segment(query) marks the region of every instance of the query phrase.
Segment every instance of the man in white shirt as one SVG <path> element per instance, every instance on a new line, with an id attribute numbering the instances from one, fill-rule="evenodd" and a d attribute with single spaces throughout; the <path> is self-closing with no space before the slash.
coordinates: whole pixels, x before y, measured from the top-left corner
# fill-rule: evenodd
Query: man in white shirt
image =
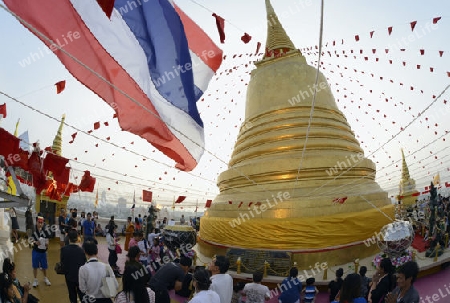
<path id="1" fill-rule="evenodd" d="M 255 272 L 253 275 L 253 283 L 247 283 L 244 288 L 242 294 L 247 297 L 246 300 L 247 303 L 263 303 L 268 300 L 270 299 L 270 291 L 268 287 L 264 285 L 261 284 L 262 279 L 263 277 L 263 273 L 259 272 Z"/>
<path id="2" fill-rule="evenodd" d="M 115 277 L 112 268 L 108 265 L 98 261 L 97 256 L 98 252 L 97 243 L 93 241 L 86 241 L 83 245 L 87 260 L 86 264 L 80 267 L 79 272 L 79 287 L 80 291 L 84 294 L 84 298 L 86 302 L 94 302 L 98 303 L 105 302 L 112 303 L 112 300 L 109 298 L 105 298 L 101 291 L 102 281 L 103 278 L 108 276 L 111 277 Z M 114 278 L 116 289 L 118 288 L 118 282 Z"/>
<path id="3" fill-rule="evenodd" d="M 215 291 L 219 295 L 221 303 L 230 303 L 232 298 L 233 292 L 233 281 L 232 277 L 228 274 L 226 274 L 229 268 L 230 263 L 228 259 L 224 256 L 216 256 L 211 262 L 208 269 L 210 270 L 212 274 L 211 279 L 212 283 L 209 289 Z"/>

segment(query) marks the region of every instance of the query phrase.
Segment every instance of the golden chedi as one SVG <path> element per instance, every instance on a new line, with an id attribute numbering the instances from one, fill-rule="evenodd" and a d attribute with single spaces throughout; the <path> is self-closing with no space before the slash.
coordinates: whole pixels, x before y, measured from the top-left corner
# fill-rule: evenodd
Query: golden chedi
<path id="1" fill-rule="evenodd" d="M 309 65 L 283 29 L 270 3 L 266 0 L 268 27 L 265 55 L 262 60 L 255 63 L 256 68 L 252 71 L 247 93 L 245 117 L 227 170 L 221 173 L 218 179 L 220 192 L 201 220 L 199 249 L 203 254 L 211 256 L 216 253 L 224 254 L 227 248 L 290 252 L 293 261 L 306 268 L 318 261 L 330 264 L 341 264 L 374 254 L 379 248 L 375 245 L 367 248 L 362 241 L 371 237 L 394 218 L 393 208 L 387 195 L 375 181 L 375 164 L 366 158 L 345 117 L 338 108 L 324 75 L 320 73 L 316 87 L 317 91 L 310 127 L 308 126 L 312 107 L 316 74 L 316 68 Z"/>
<path id="2" fill-rule="evenodd" d="M 397 196 L 397 199 L 402 202 L 403 205 L 414 205 L 417 199 L 417 197 L 420 193 L 416 189 L 416 185 L 415 180 L 411 178 L 404 154 L 403 149 L 401 149 L 402 157 L 402 167 L 401 180 L 399 186 L 399 196 Z"/>

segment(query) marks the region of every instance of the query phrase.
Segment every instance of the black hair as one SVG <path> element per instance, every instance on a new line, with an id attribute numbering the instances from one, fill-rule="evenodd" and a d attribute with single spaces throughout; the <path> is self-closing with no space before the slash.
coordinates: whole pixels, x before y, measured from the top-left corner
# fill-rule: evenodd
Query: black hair
<path id="1" fill-rule="evenodd" d="M 298 268 L 296 267 L 292 267 L 289 272 L 289 277 L 294 278 L 298 276 Z"/>
<path id="2" fill-rule="evenodd" d="M 385 274 L 393 274 L 394 270 L 394 268 L 392 264 L 392 262 L 390 258 L 383 258 L 380 263 L 379 267 L 382 268 Z"/>
<path id="3" fill-rule="evenodd" d="M 392 290 L 395 286 L 396 282 L 395 281 L 395 277 L 393 276 L 395 269 L 390 258 L 383 258 L 381 261 L 379 266 L 384 272 L 387 276 L 389 281 L 389 290 Z"/>
<path id="4" fill-rule="evenodd" d="M 244 289 L 246 283 L 244 282 L 237 282 L 233 287 L 233 291 L 237 293 L 238 292 Z"/>
<path id="5" fill-rule="evenodd" d="M 253 282 L 254 282 L 258 283 L 262 281 L 263 277 L 263 273 L 258 271 L 258 272 L 253 273 Z"/>
<path id="6" fill-rule="evenodd" d="M 140 253 L 141 252 L 139 247 L 137 246 L 132 246 L 131 248 L 130 246 L 127 256 L 129 257 L 130 261 L 136 258 Z"/>
<path id="7" fill-rule="evenodd" d="M 344 273 L 343 268 L 339 268 L 336 272 L 336 276 L 339 280 L 340 277 L 341 279 Z"/>
<path id="8" fill-rule="evenodd" d="M 209 271 L 206 270 L 202 268 L 199 268 L 194 272 L 193 277 L 197 284 L 196 286 L 197 290 L 208 290 L 211 284 L 210 276 Z"/>
<path id="9" fill-rule="evenodd" d="M 180 261 L 180 265 L 190 267 L 192 266 L 192 259 L 189 258 L 184 256 L 181 256 Z"/>
<path id="10" fill-rule="evenodd" d="M 78 241 L 78 232 L 76 230 L 72 229 L 68 231 L 68 237 L 70 242 L 75 243 Z"/>
<path id="11" fill-rule="evenodd" d="M 6 273 L 1 273 L 0 276 L 0 294 L 2 302 L 9 302 L 10 300 L 11 299 L 7 297 L 7 290 L 13 283 L 12 279 L 10 275 Z"/>
<path id="12" fill-rule="evenodd" d="M 11 273 L 15 268 L 15 263 L 10 260 L 10 258 L 5 258 L 3 262 L 3 266 L 2 268 L 3 272 L 7 274 L 11 274 Z"/>
<path id="13" fill-rule="evenodd" d="M 146 284 L 147 279 L 146 279 L 145 275 L 140 275 L 139 272 L 143 270 L 141 266 L 137 263 L 127 263 L 125 267 L 122 278 L 123 287 L 123 291 L 127 294 L 132 293 L 134 298 L 134 302 L 150 303 L 150 299 L 147 291 Z"/>
<path id="14" fill-rule="evenodd" d="M 367 271 L 367 267 L 365 266 L 361 266 L 359 272 L 360 275 L 364 277 L 366 275 Z"/>
<path id="15" fill-rule="evenodd" d="M 83 243 L 83 248 L 85 252 L 88 256 L 93 256 L 98 254 L 98 248 L 96 243 L 92 241 L 87 241 Z"/>
<path id="16" fill-rule="evenodd" d="M 306 284 L 310 286 L 310 285 L 314 285 L 315 281 L 315 278 L 310 278 L 306 279 Z"/>
<path id="17" fill-rule="evenodd" d="M 219 267 L 219 270 L 221 274 L 225 274 L 228 271 L 230 264 L 229 260 L 224 256 L 220 255 L 219 255 L 215 257 L 215 261 L 214 265 Z"/>
<path id="18" fill-rule="evenodd" d="M 348 275 L 346 275 L 348 276 L 344 279 L 340 293 L 340 298 L 339 302 L 341 303 L 348 302 L 353 302 L 354 299 L 360 297 L 361 295 L 361 279 L 359 275 L 354 273 Z"/>
<path id="19" fill-rule="evenodd" d="M 405 262 L 397 271 L 398 274 L 403 274 L 405 277 L 405 279 L 412 278 L 411 280 L 411 284 L 413 284 L 415 281 L 419 272 L 419 268 L 416 262 L 412 261 Z"/>

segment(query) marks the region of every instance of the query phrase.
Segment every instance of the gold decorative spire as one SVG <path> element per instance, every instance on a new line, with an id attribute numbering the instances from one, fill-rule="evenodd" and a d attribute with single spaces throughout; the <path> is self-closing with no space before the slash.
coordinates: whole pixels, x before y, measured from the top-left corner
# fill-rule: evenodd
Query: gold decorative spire
<path id="1" fill-rule="evenodd" d="M 401 149 L 402 157 L 402 180 L 405 181 L 409 180 L 410 178 L 409 170 L 406 162 L 403 149 Z"/>
<path id="2" fill-rule="evenodd" d="M 65 119 L 65 114 L 63 114 L 58 131 L 53 141 L 53 144 L 52 149 L 55 154 L 61 156 L 62 148 L 62 131 Z"/>
<path id="3" fill-rule="evenodd" d="M 399 186 L 399 195 L 397 198 L 398 200 L 402 200 L 402 203 L 408 205 L 414 204 L 416 200 L 417 194 L 419 193 L 416 189 L 416 185 L 415 180 L 410 177 L 409 169 L 408 168 L 405 158 L 403 149 L 401 149 L 402 157 L 402 165 L 401 180 Z"/>
<path id="4" fill-rule="evenodd" d="M 264 58 L 273 56 L 274 52 L 280 51 L 283 53 L 285 53 L 296 49 L 293 43 L 289 37 L 286 33 L 279 20 L 269 0 L 265 0 L 267 13 L 267 22 L 268 24 L 266 46 L 266 52 Z"/>

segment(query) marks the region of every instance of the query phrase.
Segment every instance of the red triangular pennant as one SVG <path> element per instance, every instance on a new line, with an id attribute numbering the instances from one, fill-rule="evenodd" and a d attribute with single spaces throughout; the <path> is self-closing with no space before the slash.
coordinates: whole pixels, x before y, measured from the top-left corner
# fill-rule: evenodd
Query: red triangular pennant
<path id="1" fill-rule="evenodd" d="M 65 80 L 61 80 L 63 81 L 60 81 L 55 84 L 57 92 L 57 94 L 60 94 L 65 88 L 66 81 Z"/>
<path id="2" fill-rule="evenodd" d="M 391 26 L 392 27 L 388 27 L 388 34 L 391 35 L 393 27 Z"/>
<path id="3" fill-rule="evenodd" d="M 433 24 L 437 24 L 437 22 L 442 18 L 440 17 L 436 17 L 434 18 L 433 19 Z"/>
<path id="4" fill-rule="evenodd" d="M 217 29 L 219 33 L 220 41 L 222 43 L 224 43 L 225 39 L 225 34 L 224 29 L 225 23 L 223 18 L 214 13 L 212 15 L 214 18 L 215 16 Z"/>
<path id="5" fill-rule="evenodd" d="M 186 197 L 187 196 L 179 196 L 175 202 L 177 204 L 178 204 L 184 201 Z"/>
<path id="6" fill-rule="evenodd" d="M 7 114 L 6 103 L 5 103 L 1 105 L 0 106 L 0 116 L 1 114 L 3 118 L 6 118 Z"/>
<path id="7" fill-rule="evenodd" d="M 410 22 L 411 30 L 414 31 L 414 29 L 417 23 L 417 21 L 412 21 L 414 22 Z"/>
<path id="8" fill-rule="evenodd" d="M 255 54 L 256 56 L 258 54 L 261 46 L 261 42 L 257 42 L 257 46 Z"/>
<path id="9" fill-rule="evenodd" d="M 108 18 L 111 18 L 111 15 L 114 8 L 114 0 L 97 0 L 97 1 L 99 5 L 105 13 Z M 131 6 L 130 7 L 131 9 Z"/>

